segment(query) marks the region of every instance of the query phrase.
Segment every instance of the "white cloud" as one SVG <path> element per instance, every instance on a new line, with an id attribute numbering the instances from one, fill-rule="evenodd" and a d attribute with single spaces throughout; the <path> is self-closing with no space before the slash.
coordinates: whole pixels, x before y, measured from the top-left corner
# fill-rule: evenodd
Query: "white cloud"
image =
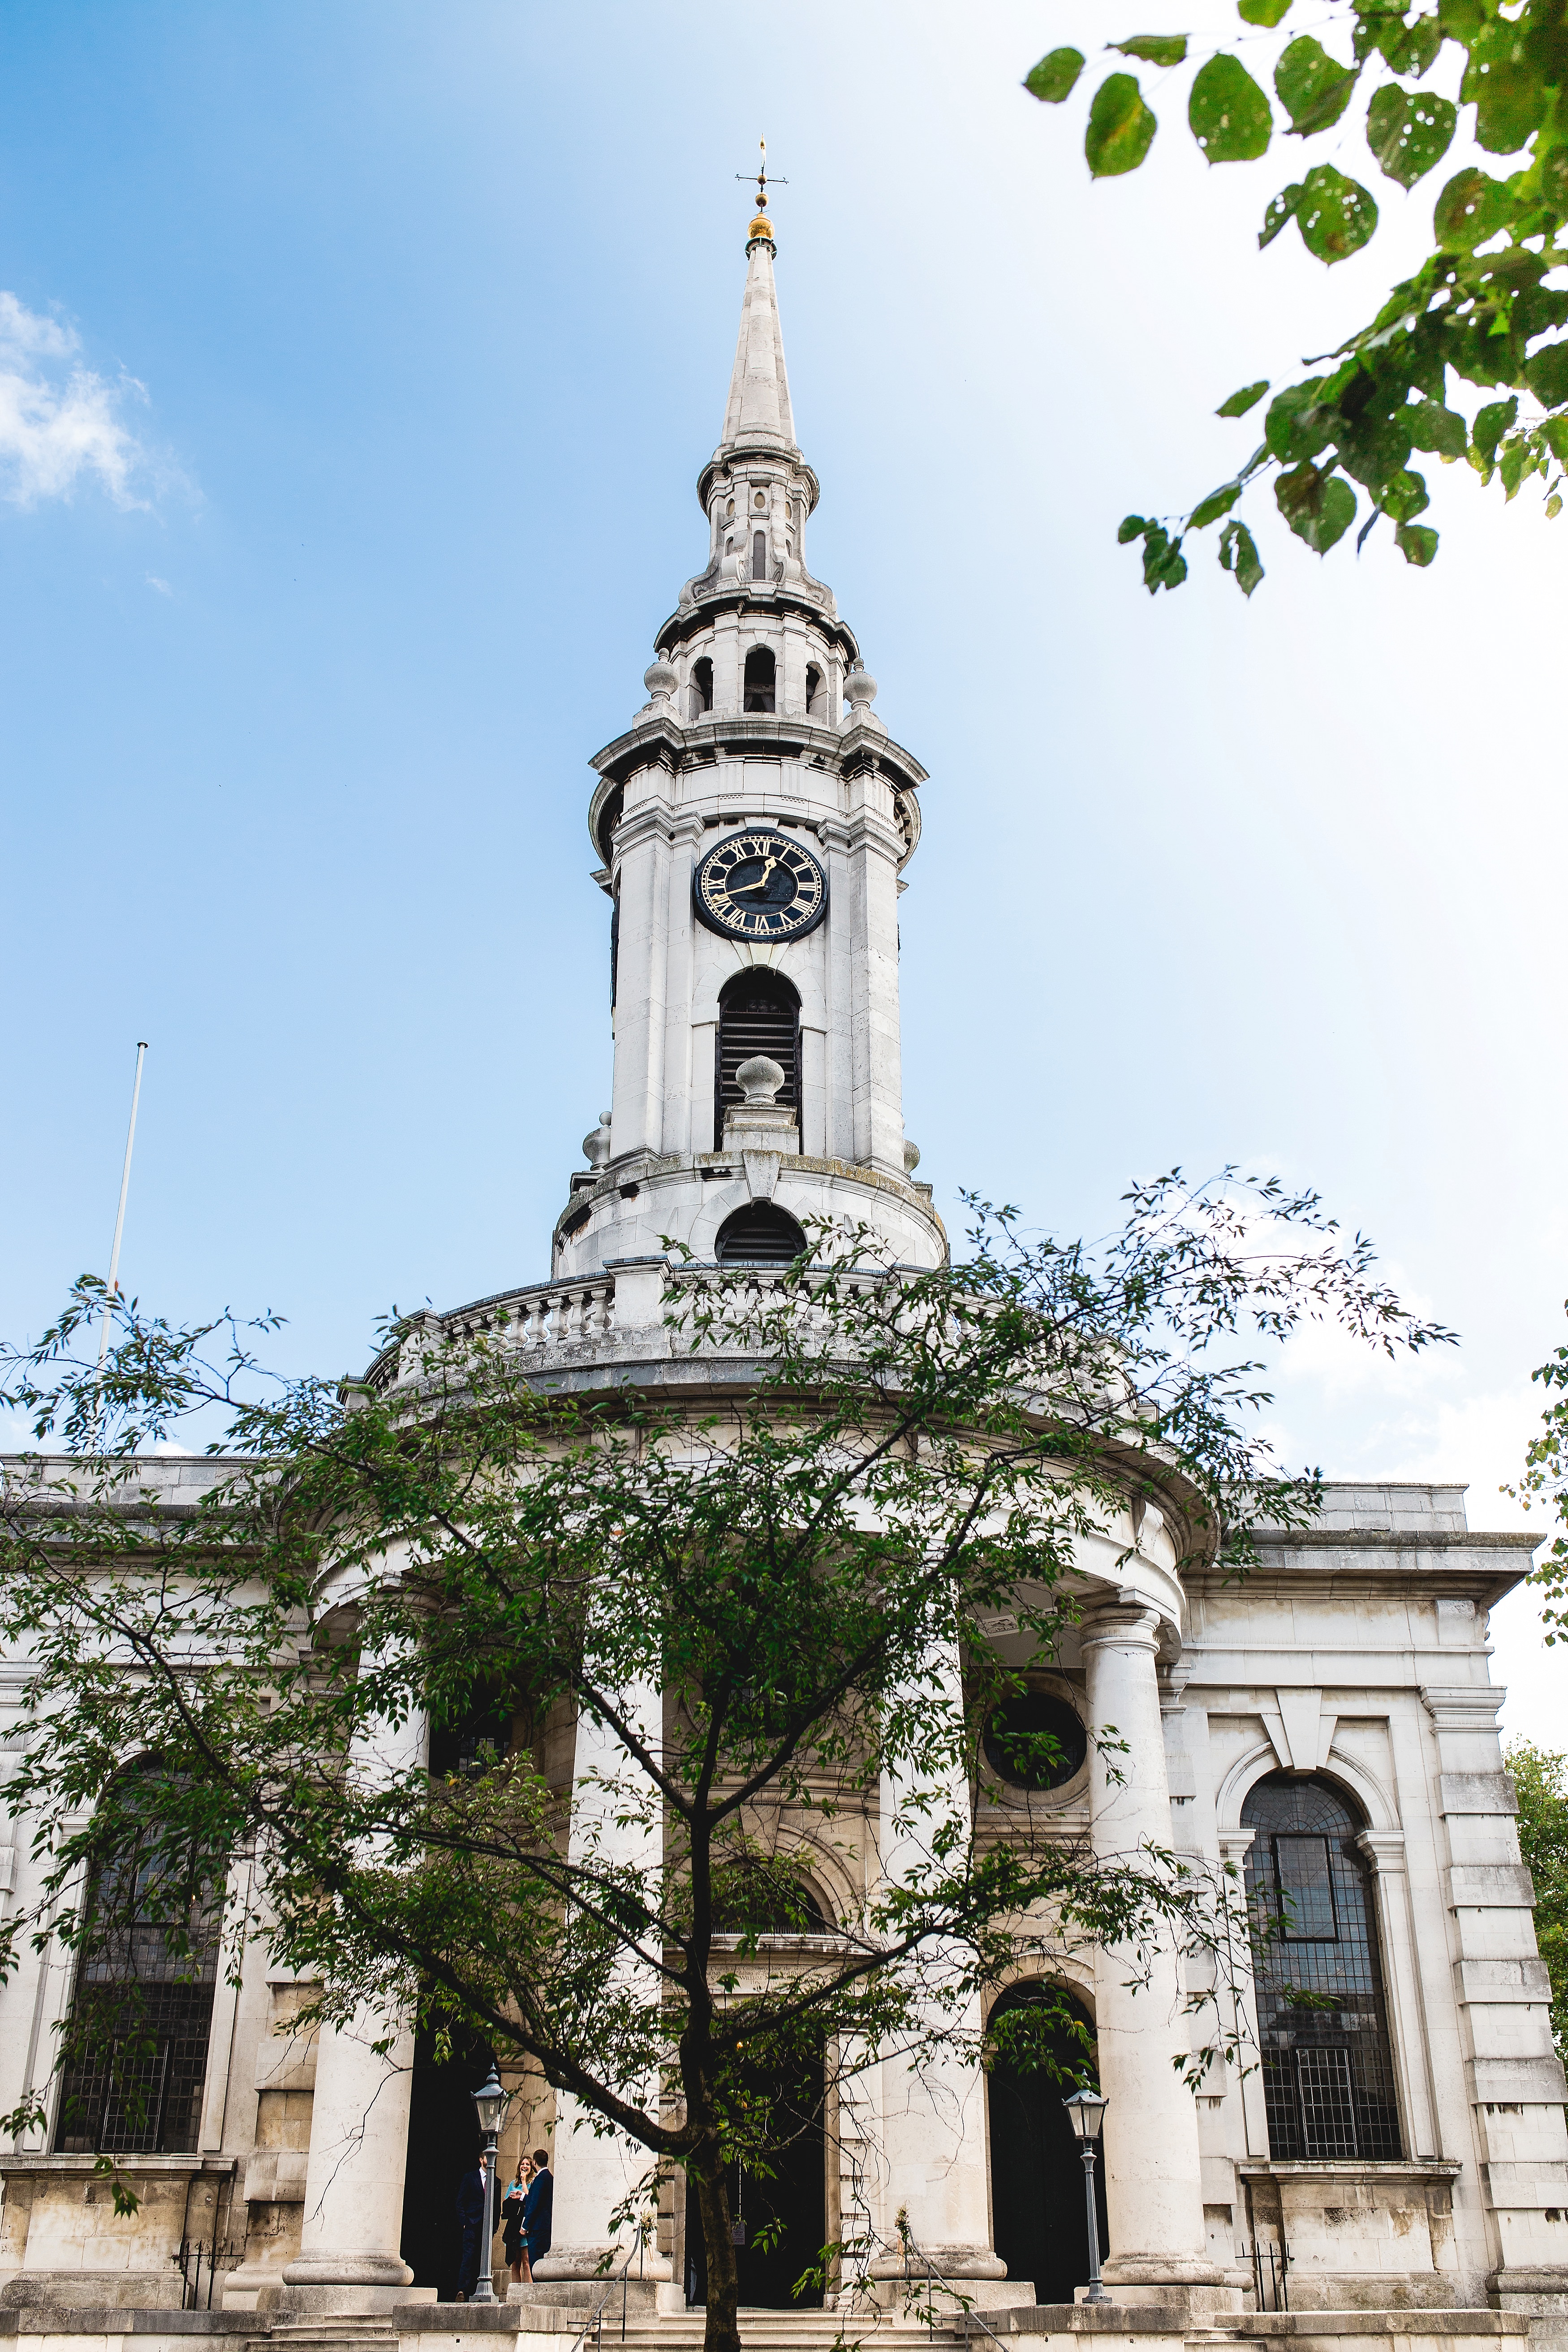
<path id="1" fill-rule="evenodd" d="M 145 574 L 146 583 L 158 593 L 166 597 L 171 597 L 174 592 L 169 583 L 158 576 L 149 572 Z"/>
<path id="2" fill-rule="evenodd" d="M 58 320 L 30 311 L 10 292 L 0 291 L 0 497 L 25 508 L 47 499 L 69 499 L 79 481 L 95 478 L 117 506 L 128 509 L 148 504 L 132 487 L 147 466 L 147 452 L 121 419 L 124 404 L 147 397 L 143 387 L 127 374 L 111 383 L 81 363 L 78 335 Z"/>

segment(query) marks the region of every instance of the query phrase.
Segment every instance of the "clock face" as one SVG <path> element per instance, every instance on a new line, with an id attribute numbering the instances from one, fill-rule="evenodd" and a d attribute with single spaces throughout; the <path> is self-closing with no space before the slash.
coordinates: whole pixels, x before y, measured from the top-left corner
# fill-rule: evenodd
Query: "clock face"
<path id="1" fill-rule="evenodd" d="M 827 904 L 827 876 L 817 856 L 781 831 L 760 827 L 726 836 L 702 856 L 694 873 L 694 893 L 697 914 L 709 928 L 726 936 L 753 940 L 777 940 L 801 937 L 823 919 Z"/>

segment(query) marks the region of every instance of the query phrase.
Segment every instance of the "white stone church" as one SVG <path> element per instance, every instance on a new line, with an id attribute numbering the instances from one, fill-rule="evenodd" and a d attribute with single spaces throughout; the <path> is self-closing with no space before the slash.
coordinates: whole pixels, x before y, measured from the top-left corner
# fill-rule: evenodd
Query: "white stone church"
<path id="1" fill-rule="evenodd" d="M 1461 1487 L 1334 1486 L 1312 1531 L 1271 1537 L 1245 1583 L 1176 1570 L 1155 1512 L 1131 1549 L 1087 1575 L 1083 1624 L 1034 1695 L 1063 1762 L 1017 1796 L 1110 1852 L 1145 1837 L 1243 1870 L 1253 1891 L 1291 1890 L 1290 1928 L 1252 1991 L 1253 2068 L 1210 2071 L 1195 2096 L 1171 2064 L 1189 2027 L 1178 2010 L 1086 1963 L 1071 1978 L 1109 2100 L 1101 2170 L 1108 2306 L 1074 2305 L 1089 2272 L 1081 2176 L 1055 2084 L 977 2072 L 922 2114 L 891 2085 L 808 2134 L 770 2194 L 801 2258 L 783 2267 L 742 2251 L 742 2298 L 807 2343 L 833 2341 L 833 2311 L 783 2317 L 788 2275 L 855 2218 L 893 2247 L 899 2212 L 952 2289 L 931 2304 L 935 2330 L 1197 2339 L 1514 2337 L 1568 2330 L 1568 2154 L 1563 2091 L 1489 1678 L 1487 1612 L 1527 1573 L 1534 1538 L 1468 1532 Z M 805 559 L 819 483 L 797 445 L 775 293 L 773 231 L 763 212 L 751 225 L 738 349 L 719 444 L 697 480 L 709 547 L 657 636 L 644 707 L 596 758 L 587 821 L 609 913 L 614 1088 L 553 1233 L 549 1277 L 455 1310 L 446 1328 L 489 1327 L 556 1377 L 689 1379 L 660 1318 L 666 1235 L 704 1264 L 778 1265 L 796 1254 L 806 1215 L 863 1221 L 910 1266 L 941 1264 L 948 1244 L 901 1118 L 899 901 L 920 837 L 923 767 L 889 734 L 855 635 Z M 123 2335 L 423 2340 L 497 2333 L 577 2340 L 623 2182 L 617 2156 L 548 2099 L 514 2111 L 501 2161 L 549 2137 L 557 2171 L 553 2251 L 525 2299 L 457 2309 L 451 2189 L 474 2148 L 470 2093 L 483 2069 L 411 2048 L 393 2069 L 346 2034 L 289 2035 L 302 1992 L 254 1949 L 242 1983 L 166 1986 L 150 2098 L 132 2126 L 106 2074 L 45 2133 L 0 2151 L 0 2335 L 66 2336 L 86 2352 Z M 0 2109 L 46 2077 L 57 2024 L 79 1993 L 69 1968 L 31 1958 L 0 1990 Z M 667 2196 L 627 2327 L 637 2345 L 690 2343 L 702 2284 L 679 2197 Z M 100 2149 L 116 2153 L 141 2188 L 141 2211 L 121 2221 L 92 2168 Z M 1097 1780 L 1088 1727 L 1113 1722 L 1131 1744 L 1124 1784 Z M 161 1466 L 173 1502 L 222 1473 L 195 1458 Z M 0 1886 L 27 1900 L 29 1850 L 18 1824 Z M 830 1933 L 836 1889 L 824 1876 L 809 1893 Z M 15 1709 L 26 1662 L 10 1663 L 0 1690 Z M 1007 1833 L 1002 1800 L 979 1828 Z"/>

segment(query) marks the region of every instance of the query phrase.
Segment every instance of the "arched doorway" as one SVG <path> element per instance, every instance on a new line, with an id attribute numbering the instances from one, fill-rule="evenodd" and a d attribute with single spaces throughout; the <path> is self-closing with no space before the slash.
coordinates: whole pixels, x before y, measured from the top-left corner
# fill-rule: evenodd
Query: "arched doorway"
<path id="1" fill-rule="evenodd" d="M 481 2144 L 471 2093 L 484 2082 L 493 2058 L 489 2043 L 456 2024 L 450 2029 L 451 2054 L 439 2062 L 435 2055 L 433 2029 L 426 2028 L 416 2035 L 411 2079 L 411 2098 L 401 2244 L 402 2257 L 414 2270 L 414 2286 L 435 2287 L 442 2304 L 457 2299 L 461 2232 L 455 2208 L 460 2179 L 477 2164 Z"/>
<path id="2" fill-rule="evenodd" d="M 994 2242 L 1010 2279 L 1033 2282 L 1036 2303 L 1068 2304 L 1089 2276 L 1082 2163 L 1063 2100 L 1071 2091 L 1096 2080 L 1091 2053 L 1071 2030 L 1074 2023 L 1093 2033 L 1088 2012 L 1066 1990 L 1034 1982 L 1009 1988 L 992 2011 L 992 2026 L 1012 2012 L 1029 2008 L 1044 2010 L 1036 2044 L 1047 2062 L 1027 2069 L 1000 2058 L 987 2075 Z M 1103 2163 L 1096 2163 L 1096 2191 L 1102 2256 L 1107 2248 Z"/>
<path id="3" fill-rule="evenodd" d="M 820 2059 L 799 2063 L 787 2084 L 758 2074 L 756 2088 L 770 2104 L 771 2171 L 766 2179 L 740 2164 L 731 2166 L 727 2188 L 736 2231 L 739 2302 L 742 2307 L 787 2310 L 822 2306 L 820 2286 L 797 2296 L 793 2291 L 802 2273 L 819 2262 L 826 2235 L 826 2209 L 825 2071 Z M 688 2191 L 686 2244 L 686 2292 L 689 2305 L 706 2303 L 706 2260 L 695 2196 Z"/>

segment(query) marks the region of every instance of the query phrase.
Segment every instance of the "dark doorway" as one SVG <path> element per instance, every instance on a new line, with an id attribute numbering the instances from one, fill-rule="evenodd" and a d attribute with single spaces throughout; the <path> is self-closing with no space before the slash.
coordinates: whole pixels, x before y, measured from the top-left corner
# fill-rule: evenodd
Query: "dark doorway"
<path id="1" fill-rule="evenodd" d="M 826 2234 L 825 2183 L 824 2069 L 820 2060 L 801 2066 L 785 2090 L 772 2089 L 773 2129 L 776 2136 L 772 2177 L 763 2179 L 743 2166 L 731 2167 L 728 2184 L 732 2220 L 745 2239 L 737 2248 L 740 2305 L 754 2308 L 801 2309 L 823 2305 L 820 2286 L 796 2296 L 792 2290 L 804 2271 L 818 2263 Z M 706 2261 L 695 2196 L 689 2193 L 686 2280 L 688 2302 L 700 2305 L 706 2302 Z"/>
<path id="2" fill-rule="evenodd" d="M 1036 2303 L 1071 2304 L 1078 2287 L 1088 2283 L 1089 2268 L 1082 2163 L 1063 2100 L 1072 2090 L 1095 2081 L 1093 2058 L 1064 2022 L 1057 2022 L 1046 2032 L 1045 2044 L 1059 2074 L 1046 2063 L 1028 2071 L 999 2062 L 988 2074 L 994 2244 L 1012 2280 L 1033 2281 Z M 1070 1994 L 1028 1983 L 1009 1990 L 995 2005 L 992 2021 L 1025 2007 L 1047 2005 L 1093 2031 L 1087 2012 Z M 1102 2160 L 1095 2168 L 1101 2255 L 1108 2250 Z"/>
<path id="3" fill-rule="evenodd" d="M 411 2105 L 401 2244 L 402 2258 L 413 2267 L 415 2286 L 436 2287 L 440 2303 L 453 2303 L 457 2295 L 460 2242 L 456 2200 L 460 2179 L 476 2165 L 481 2146 L 472 2098 L 492 2063 L 491 2048 L 477 2035 L 455 2027 L 451 2032 L 452 2055 L 438 2063 L 433 2054 L 434 2033 L 428 2028 L 416 2037 L 411 2084 Z"/>

